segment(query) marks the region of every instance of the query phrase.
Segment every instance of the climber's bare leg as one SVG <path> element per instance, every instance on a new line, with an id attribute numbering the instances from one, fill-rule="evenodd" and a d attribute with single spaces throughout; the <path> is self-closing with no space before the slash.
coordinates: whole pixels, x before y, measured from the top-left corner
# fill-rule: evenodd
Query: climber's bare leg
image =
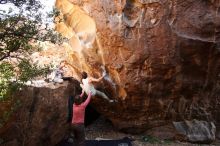
<path id="1" fill-rule="evenodd" d="M 109 101 L 110 102 L 114 102 L 114 100 L 109 99 L 107 95 L 104 93 L 100 91 L 96 90 L 96 95 L 100 96 Z"/>

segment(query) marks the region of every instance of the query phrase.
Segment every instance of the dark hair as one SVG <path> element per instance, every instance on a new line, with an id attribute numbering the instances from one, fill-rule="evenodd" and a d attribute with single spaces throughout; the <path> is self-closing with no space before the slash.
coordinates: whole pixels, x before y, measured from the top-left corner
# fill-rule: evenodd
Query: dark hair
<path id="1" fill-rule="evenodd" d="M 60 64 L 64 63 L 68 63 L 67 62 L 66 60 L 62 60 L 61 62 L 60 60 Z"/>
<path id="2" fill-rule="evenodd" d="M 83 71 L 82 74 L 82 79 L 86 79 L 88 77 L 87 73 Z"/>
<path id="3" fill-rule="evenodd" d="M 84 98 L 80 97 L 80 95 L 76 95 L 74 99 L 74 103 L 77 105 L 81 105 L 79 104 L 83 103 L 83 99 Z"/>

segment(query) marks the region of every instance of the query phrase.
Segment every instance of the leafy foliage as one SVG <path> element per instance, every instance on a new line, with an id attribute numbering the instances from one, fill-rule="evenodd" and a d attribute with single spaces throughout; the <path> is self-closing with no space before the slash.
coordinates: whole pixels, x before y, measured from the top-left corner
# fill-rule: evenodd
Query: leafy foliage
<path id="1" fill-rule="evenodd" d="M 45 75 L 49 71 L 49 67 L 40 68 L 38 65 L 31 62 L 29 57 L 31 53 L 37 50 L 39 48 L 35 44 L 40 41 L 49 41 L 53 43 L 61 43 L 63 40 L 60 34 L 56 33 L 51 27 L 51 23 L 47 22 L 43 17 L 43 13 L 39 10 L 41 7 L 41 3 L 37 0 L 15 0 L 11 1 L 1 1 L 0 6 L 8 2 L 14 3 L 14 5 L 18 7 L 19 11 L 15 12 L 11 9 L 7 12 L 0 10 L 0 99 L 10 96 L 11 91 L 13 91 L 19 87 L 25 82 L 38 76 Z M 53 12 L 48 15 L 53 16 Z"/>
<path id="2" fill-rule="evenodd" d="M 31 6 L 31 5 L 35 5 L 39 2 L 35 0 L 1 0 L 0 3 L 1 4 L 12 3 L 16 6 L 22 6 L 23 4 L 27 4 Z"/>
<path id="3" fill-rule="evenodd" d="M 13 71 L 13 67 L 10 63 L 6 62 L 4 62 L 0 64 L 0 80 L 1 78 L 0 83 L 0 99 L 4 97 L 7 93 L 9 88 L 9 85 L 10 81 L 9 83 L 10 78 L 14 75 Z"/>
<path id="4" fill-rule="evenodd" d="M 29 7 L 25 9 L 29 9 L 25 11 L 22 8 L 18 14 L 14 14 L 13 15 L 12 10 L 7 13 L 0 13 L 0 44 L 0 60 L 2 60 L 10 56 L 12 52 L 21 51 L 27 51 L 32 49 L 32 45 L 29 43 L 31 42 L 33 43 L 39 41 L 50 41 L 54 43 L 56 43 L 61 40 L 61 36 L 54 31 L 48 26 L 51 24 L 43 22 L 45 21 L 42 17 L 42 13 L 36 12 L 40 7 L 39 5 L 35 6 L 32 7 L 36 7 L 30 10 Z"/>
<path id="5" fill-rule="evenodd" d="M 20 73 L 19 80 L 19 81 L 26 82 L 31 79 L 32 79 L 37 76 L 47 74 L 50 70 L 49 66 L 42 68 L 41 68 L 36 64 L 31 64 L 28 60 L 24 59 L 18 64 L 18 65 Z"/>

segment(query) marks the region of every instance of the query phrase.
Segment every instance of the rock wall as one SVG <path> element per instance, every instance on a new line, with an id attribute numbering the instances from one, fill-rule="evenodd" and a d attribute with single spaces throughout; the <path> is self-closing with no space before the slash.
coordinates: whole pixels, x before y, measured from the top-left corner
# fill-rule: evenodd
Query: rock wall
<path id="1" fill-rule="evenodd" d="M 97 85 L 98 89 L 106 93 L 110 98 L 117 99 L 117 103 L 111 104 L 97 97 L 93 103 L 97 110 L 111 120 L 116 127 L 122 130 L 133 132 L 139 132 L 146 129 L 166 124 L 170 121 L 179 121 L 197 119 L 212 122 L 217 126 L 217 133 L 220 122 L 219 114 L 220 106 L 219 87 L 220 75 L 220 18 L 220 0 L 115 0 L 80 0 L 65 1 L 56 0 L 56 7 L 62 11 L 64 18 L 64 23 L 57 28 L 68 34 L 72 33 L 72 35 L 68 35 L 69 43 L 73 50 L 70 61 L 78 72 L 78 77 L 80 71 L 86 71 L 91 75 L 97 77 L 101 75 L 103 65 L 107 71 L 108 75 L 101 84 Z"/>
<path id="2" fill-rule="evenodd" d="M 75 95 L 80 93 L 80 89 L 79 84 L 75 79 L 70 82 L 65 81 L 65 82 L 61 84 L 51 85 L 47 87 L 26 87 L 22 90 L 16 93 L 15 97 L 16 101 L 20 102 L 19 108 L 13 114 L 10 119 L 5 126 L 0 128 L 0 137 L 4 140 L 3 143 L 4 146 L 53 146 L 57 144 L 61 139 L 67 136 L 68 128 L 69 124 L 67 122 L 67 109 L 68 97 L 71 95 Z"/>

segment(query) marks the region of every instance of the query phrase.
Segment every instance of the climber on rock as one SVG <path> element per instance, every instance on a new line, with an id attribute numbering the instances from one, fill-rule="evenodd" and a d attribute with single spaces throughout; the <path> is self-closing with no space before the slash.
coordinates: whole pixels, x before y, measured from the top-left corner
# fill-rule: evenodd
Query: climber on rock
<path id="1" fill-rule="evenodd" d="M 102 77 L 101 77 L 97 79 L 92 77 L 88 77 L 88 76 L 86 72 L 82 72 L 82 84 L 80 84 L 80 85 L 82 89 L 82 93 L 83 92 L 85 91 L 88 96 L 89 92 L 91 92 L 91 95 L 94 96 L 100 96 L 105 99 L 109 101 L 109 102 L 113 102 L 114 100 L 109 99 L 107 95 L 104 93 L 100 91 L 95 89 L 94 85 L 91 83 L 95 82 L 99 82 L 106 76 L 106 72 L 103 72 L 103 73 Z"/>

